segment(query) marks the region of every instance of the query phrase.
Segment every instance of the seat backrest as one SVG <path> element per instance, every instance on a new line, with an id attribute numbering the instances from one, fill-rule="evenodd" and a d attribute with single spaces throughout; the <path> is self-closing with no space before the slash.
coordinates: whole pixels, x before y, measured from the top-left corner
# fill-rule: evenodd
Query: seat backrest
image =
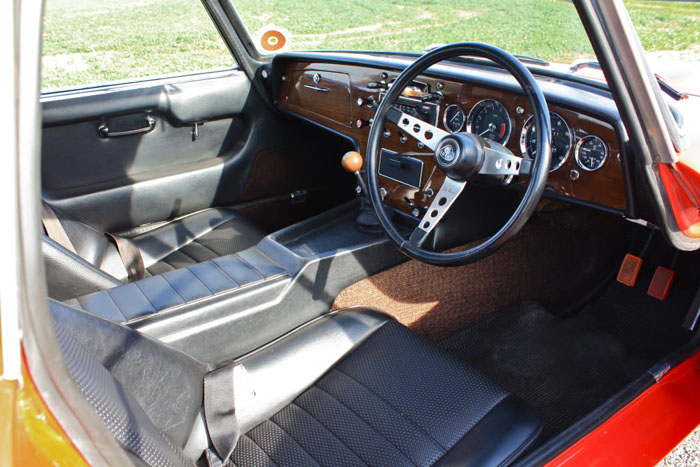
<path id="1" fill-rule="evenodd" d="M 121 281 L 103 271 L 83 258 L 75 254 L 48 237 L 44 235 L 42 239 L 42 253 L 46 269 L 47 285 L 49 296 L 58 300 L 66 300 L 122 285 Z"/>
<path id="2" fill-rule="evenodd" d="M 109 401 L 111 405 L 119 406 L 118 413 L 132 414 L 139 423 L 142 417 L 132 405 L 139 406 L 157 431 L 161 431 L 174 442 L 174 446 L 179 449 L 185 445 L 202 408 L 204 375 L 209 371 L 207 365 L 165 344 L 150 338 L 132 329 L 70 307 L 60 302 L 49 300 L 56 333 L 70 371 L 89 400 L 98 392 L 102 398 L 121 392 L 128 395 L 127 399 Z M 153 432 L 146 422 L 145 431 Z M 97 371 L 91 376 L 88 371 Z M 105 383 L 103 387 L 93 386 Z"/>
<path id="3" fill-rule="evenodd" d="M 91 227 L 60 210 L 45 204 L 55 216 L 65 234 L 75 248 L 75 252 L 68 250 L 52 239 L 45 235 L 42 245 L 42 251 L 47 269 L 47 283 L 50 297 L 62 300 L 72 298 L 99 290 L 110 288 L 120 284 L 126 279 L 128 275 L 117 249 L 105 234 Z"/>

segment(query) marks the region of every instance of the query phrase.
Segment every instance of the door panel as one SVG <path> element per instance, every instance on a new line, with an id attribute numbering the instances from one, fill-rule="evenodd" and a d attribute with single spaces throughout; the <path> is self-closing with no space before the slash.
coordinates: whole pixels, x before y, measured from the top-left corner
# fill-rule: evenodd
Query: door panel
<path id="1" fill-rule="evenodd" d="M 298 133 L 293 133 L 289 125 L 271 113 L 251 86 L 246 76 L 238 70 L 176 78 L 170 81 L 156 80 L 47 94 L 43 96 L 42 171 L 43 195 L 69 214 L 98 229 L 115 232 L 126 230 L 142 224 L 164 220 L 211 206 L 235 204 L 240 198 L 257 154 L 270 148 L 285 147 L 303 141 Z M 151 131 L 125 136 L 104 138 L 98 128 L 105 124 L 114 132 L 143 127 L 147 117 L 153 119 L 155 126 Z"/>

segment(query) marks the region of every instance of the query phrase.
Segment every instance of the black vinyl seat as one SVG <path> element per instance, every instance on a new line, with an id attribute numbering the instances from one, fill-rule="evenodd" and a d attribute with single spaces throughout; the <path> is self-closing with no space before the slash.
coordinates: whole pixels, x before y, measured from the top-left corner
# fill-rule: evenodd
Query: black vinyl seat
<path id="1" fill-rule="evenodd" d="M 395 466 L 410 465 L 508 465 L 535 441 L 542 427 L 536 411 L 455 356 L 444 351 L 380 312 L 359 309 L 332 314 L 319 318 L 235 362 L 233 384 L 237 425 L 242 434 L 226 466 L 364 465 Z M 161 343 L 149 339 L 134 330 L 70 308 L 60 302 L 51 302 L 57 333 L 69 370 L 83 392 L 92 395 L 99 416 L 127 451 L 142 460 L 155 457 L 196 460 L 210 447 L 206 438 L 193 450 L 193 440 L 207 428 L 197 430 L 196 409 L 202 402 L 202 392 L 195 389 L 207 368 Z M 120 389 L 111 392 L 128 394 L 126 401 L 110 400 L 109 392 L 100 388 L 107 377 Z M 119 419 L 144 420 L 133 432 L 118 423 Z M 105 342 L 131 342 L 128 349 L 110 350 Z M 94 383 L 87 375 L 96 373 L 96 365 L 107 375 Z M 78 345 L 96 359 L 90 366 L 89 359 L 75 350 Z M 189 437 L 181 430 L 194 424 Z M 171 403 L 170 393 L 177 397 L 177 407 Z M 143 375 L 152 375 L 153 381 L 143 379 Z"/>
<path id="2" fill-rule="evenodd" d="M 130 232 L 127 237 L 140 253 L 145 269 L 144 278 L 187 267 L 222 256 L 242 251 L 256 245 L 266 234 L 234 209 L 226 208 L 210 208 L 169 221 Z M 75 254 L 45 235 L 42 244 L 42 250 L 47 268 L 47 280 L 50 297 L 63 300 L 114 287 L 128 281 L 128 273 L 116 246 L 105 233 L 96 230 L 63 212 L 53 209 L 74 249 Z"/>
<path id="3" fill-rule="evenodd" d="M 312 465 L 340 466 L 347 465 L 408 466 L 449 465 L 506 465 L 534 441 L 540 430 L 539 419 L 532 409 L 465 363 L 440 349 L 395 321 L 389 320 L 353 351 L 287 406 L 240 438 L 231 459 L 235 466 Z"/>

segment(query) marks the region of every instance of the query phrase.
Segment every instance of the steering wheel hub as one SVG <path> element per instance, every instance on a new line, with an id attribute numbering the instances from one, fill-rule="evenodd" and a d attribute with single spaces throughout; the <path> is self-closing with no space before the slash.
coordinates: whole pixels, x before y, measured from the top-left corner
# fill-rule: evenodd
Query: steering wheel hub
<path id="1" fill-rule="evenodd" d="M 465 180 L 479 173 L 485 161 L 485 141 L 481 138 L 475 135 L 468 133 L 460 133 L 444 137 L 438 144 L 434 155 L 437 166 L 447 174 L 450 178 L 457 180 Z"/>

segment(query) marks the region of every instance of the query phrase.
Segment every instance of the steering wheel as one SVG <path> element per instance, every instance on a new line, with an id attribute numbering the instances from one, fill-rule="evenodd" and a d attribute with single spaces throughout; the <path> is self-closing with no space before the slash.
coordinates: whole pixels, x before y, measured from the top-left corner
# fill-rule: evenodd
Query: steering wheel
<path id="1" fill-rule="evenodd" d="M 366 155 L 369 197 L 381 226 L 400 251 L 419 261 L 439 266 L 457 266 L 477 261 L 493 253 L 508 240 L 520 231 L 535 209 L 544 191 L 551 159 L 550 135 L 551 131 L 549 112 L 545 99 L 534 77 L 522 63 L 510 54 L 496 47 L 479 43 L 457 43 L 438 48 L 421 56 L 398 76 L 387 92 L 377 110 L 370 133 Z M 517 157 L 505 146 L 471 133 L 464 132 L 452 134 L 401 111 L 394 104 L 404 89 L 420 74 L 437 62 L 456 56 L 475 56 L 489 59 L 509 71 L 515 78 L 528 98 L 534 113 L 536 128 L 536 156 L 534 160 Z M 391 122 L 434 152 L 435 165 L 446 174 L 445 180 L 420 222 L 407 240 L 395 227 L 379 193 L 378 174 L 380 145 L 386 121 Z M 422 244 L 451 207 L 471 178 L 483 176 L 518 176 L 530 178 L 525 194 L 514 212 L 502 228 L 482 243 L 466 250 L 449 253 L 435 252 L 422 248 Z"/>

